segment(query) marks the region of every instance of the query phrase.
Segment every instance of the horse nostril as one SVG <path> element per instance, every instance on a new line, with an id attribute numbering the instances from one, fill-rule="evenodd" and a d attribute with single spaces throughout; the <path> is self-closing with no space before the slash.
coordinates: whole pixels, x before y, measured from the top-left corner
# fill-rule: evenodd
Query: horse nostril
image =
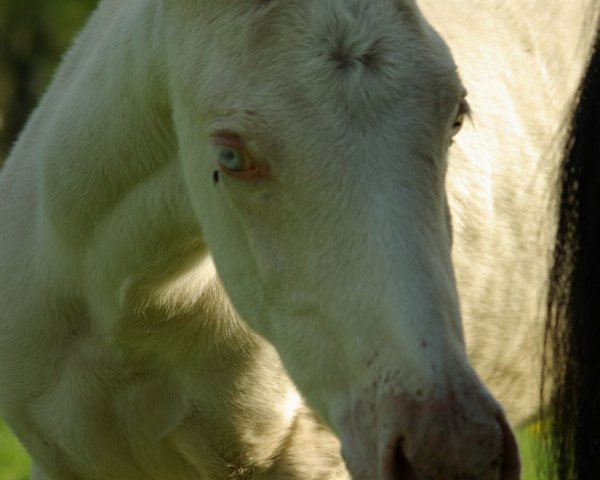
<path id="1" fill-rule="evenodd" d="M 506 420 L 502 417 L 498 417 L 497 419 L 501 429 L 503 438 L 503 449 L 501 462 L 500 475 L 500 480 L 519 480 L 520 476 L 520 462 L 517 443 L 514 435 Z"/>
<path id="2" fill-rule="evenodd" d="M 434 457 L 422 464 L 420 460 L 414 459 L 412 464 L 406 453 L 405 438 L 401 438 L 397 441 L 393 459 L 388 459 L 391 473 L 383 476 L 386 480 L 418 480 L 417 471 L 426 478 L 444 479 L 449 478 L 493 478 L 501 480 L 520 480 L 520 463 L 517 443 L 512 430 L 503 416 L 498 416 L 496 420 L 499 426 L 502 437 L 502 448 L 500 453 L 498 449 L 498 442 L 494 450 L 486 453 L 494 455 L 490 463 L 482 463 L 478 461 L 471 464 L 462 457 L 457 457 L 451 448 L 448 452 L 443 448 L 439 449 L 439 457 Z M 496 442 L 499 440 L 497 436 L 498 430 L 494 429 Z"/>
<path id="3" fill-rule="evenodd" d="M 395 480 L 418 480 L 415 472 L 404 452 L 402 447 L 403 439 L 400 439 L 397 443 L 394 462 L 393 474 L 392 479 Z"/>

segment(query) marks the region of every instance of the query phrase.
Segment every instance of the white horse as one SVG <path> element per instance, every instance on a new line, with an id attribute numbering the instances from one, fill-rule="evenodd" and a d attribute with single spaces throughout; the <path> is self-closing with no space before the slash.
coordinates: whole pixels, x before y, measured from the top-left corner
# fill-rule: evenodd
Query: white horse
<path id="1" fill-rule="evenodd" d="M 103 0 L 76 42 L 14 148 L 0 176 L 0 410 L 33 457 L 33 480 L 328 479 L 518 479 L 518 455 L 505 414 L 468 362 L 451 254 L 450 198 L 454 222 L 454 255 L 471 359 L 514 423 L 534 414 L 542 327 L 536 316 L 546 270 L 544 238 L 537 237 L 554 162 L 539 162 L 550 148 L 584 62 L 589 2 L 493 1 L 425 1 L 421 7 L 456 52 L 462 82 L 448 48 L 411 0 L 128 0 Z M 468 111 L 465 84 L 473 113 L 465 131 L 456 136 Z M 450 178 L 446 195 L 447 152 L 453 137 Z"/>

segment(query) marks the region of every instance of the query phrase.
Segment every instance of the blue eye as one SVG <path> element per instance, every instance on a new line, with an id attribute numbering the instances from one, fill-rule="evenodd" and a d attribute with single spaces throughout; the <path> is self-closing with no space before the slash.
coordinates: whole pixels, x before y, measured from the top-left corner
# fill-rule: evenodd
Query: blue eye
<path id="1" fill-rule="evenodd" d="M 245 166 L 245 161 L 244 156 L 240 150 L 236 148 L 232 147 L 223 146 L 220 150 L 219 155 L 219 163 L 224 169 L 236 172 L 244 170 Z"/>

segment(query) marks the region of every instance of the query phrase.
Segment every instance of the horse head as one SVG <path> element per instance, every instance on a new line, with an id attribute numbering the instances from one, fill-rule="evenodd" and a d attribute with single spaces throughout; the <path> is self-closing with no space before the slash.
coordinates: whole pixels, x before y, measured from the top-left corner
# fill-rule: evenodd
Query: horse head
<path id="1" fill-rule="evenodd" d="M 467 110 L 465 93 L 447 45 L 423 18 L 412 0 L 346 0 L 194 2 L 190 0 L 170 0 L 167 4 L 169 82 L 178 147 L 188 193 L 220 277 L 234 307 L 247 324 L 275 345 L 290 375 L 310 405 L 341 439 L 343 456 L 354 479 L 468 478 L 516 480 L 519 468 L 514 437 L 500 407 L 471 368 L 465 350 L 458 297 L 451 258 L 452 230 L 444 183 L 448 150 Z"/>

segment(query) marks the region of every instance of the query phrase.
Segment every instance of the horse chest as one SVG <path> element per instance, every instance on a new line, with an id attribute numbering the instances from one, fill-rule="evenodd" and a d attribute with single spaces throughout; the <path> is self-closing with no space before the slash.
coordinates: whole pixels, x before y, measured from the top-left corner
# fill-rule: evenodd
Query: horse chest
<path id="1" fill-rule="evenodd" d="M 185 480 L 249 478 L 254 472 L 268 469 L 273 453 L 284 443 L 293 419 L 279 411 L 278 393 L 267 388 L 253 389 L 236 381 L 236 376 L 222 368 L 198 368 L 193 371 L 174 371 L 128 364 L 118 359 L 111 350 L 87 337 L 76 340 L 54 369 L 53 377 L 42 394 L 28 404 L 26 416 L 34 428 L 47 463 L 46 468 L 59 478 L 88 479 L 124 478 L 130 480 Z"/>

